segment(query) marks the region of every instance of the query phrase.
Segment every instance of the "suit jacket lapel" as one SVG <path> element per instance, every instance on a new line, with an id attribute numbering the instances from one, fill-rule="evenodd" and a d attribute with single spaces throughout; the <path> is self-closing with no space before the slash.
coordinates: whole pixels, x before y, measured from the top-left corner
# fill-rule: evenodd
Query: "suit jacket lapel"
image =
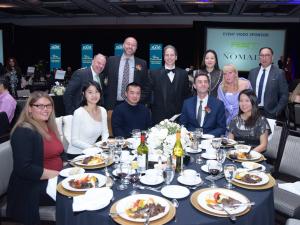
<path id="1" fill-rule="evenodd" d="M 209 112 L 208 114 L 205 110 L 205 113 L 203 125 L 202 127 L 204 127 L 204 126 L 207 121 L 209 117 Z M 207 105 L 206 107 L 211 108 L 209 109 L 213 108 L 211 106 L 211 98 L 209 95 Z"/>
<path id="2" fill-rule="evenodd" d="M 165 85 L 166 85 L 166 82 L 170 82 L 166 79 L 169 79 L 167 75 L 166 76 L 164 67 L 160 69 L 161 82 L 160 82 L 163 98 L 164 106 L 166 107 L 165 103 L 166 105 L 167 96 L 167 89 Z"/>
<path id="3" fill-rule="evenodd" d="M 260 67 L 258 67 L 254 73 L 255 74 L 257 75 L 252 77 L 254 78 L 252 79 L 256 79 L 254 81 L 255 86 L 254 84 L 254 87 L 251 88 L 256 92 L 257 90 L 256 89 L 257 77 L 259 73 L 260 69 Z"/>
<path id="4" fill-rule="evenodd" d="M 197 122 L 195 123 L 199 125 L 197 119 L 196 114 L 197 100 L 197 96 L 194 96 L 193 103 L 192 108 L 191 106 L 192 114 L 192 118 L 194 118 L 194 121 Z"/>
<path id="5" fill-rule="evenodd" d="M 268 76 L 267 82 L 266 83 L 264 95 L 264 99 L 269 96 L 266 96 L 266 93 L 270 93 L 268 89 L 269 89 L 271 82 L 271 81 L 273 78 L 273 66 L 271 66 Z"/>
<path id="6" fill-rule="evenodd" d="M 174 77 L 173 82 L 172 82 L 175 87 L 175 91 L 176 89 L 178 92 L 179 88 L 180 78 L 179 70 L 176 66 L 175 70 L 175 74 Z"/>
<path id="7" fill-rule="evenodd" d="M 115 77 L 115 79 L 119 80 L 118 79 L 119 75 L 119 67 L 121 58 L 119 55 L 114 62 L 113 65 L 114 63 L 113 67 L 114 69 L 113 73 Z"/>

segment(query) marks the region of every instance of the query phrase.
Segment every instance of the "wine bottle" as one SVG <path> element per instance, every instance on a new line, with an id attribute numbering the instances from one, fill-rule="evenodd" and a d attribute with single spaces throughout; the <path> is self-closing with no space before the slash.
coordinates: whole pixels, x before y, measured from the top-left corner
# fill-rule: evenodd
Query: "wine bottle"
<path id="1" fill-rule="evenodd" d="M 141 136 L 140 144 L 137 149 L 138 159 L 138 163 L 140 172 L 143 172 L 148 169 L 148 148 L 145 142 L 145 133 L 143 132 L 142 131 Z"/>
<path id="2" fill-rule="evenodd" d="M 182 172 L 183 168 L 183 164 L 184 150 L 181 143 L 181 133 L 179 129 L 176 133 L 176 141 L 173 150 L 173 161 L 175 165 L 175 172 L 179 173 Z"/>

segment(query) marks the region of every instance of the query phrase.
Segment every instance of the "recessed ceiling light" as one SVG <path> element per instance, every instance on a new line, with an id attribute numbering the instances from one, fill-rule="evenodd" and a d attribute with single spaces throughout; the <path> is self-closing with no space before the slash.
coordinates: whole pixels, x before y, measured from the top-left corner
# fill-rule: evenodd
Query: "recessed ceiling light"
<path id="1" fill-rule="evenodd" d="M 17 7 L 15 5 L 8 3 L 0 3 L 0 8 L 10 8 Z"/>

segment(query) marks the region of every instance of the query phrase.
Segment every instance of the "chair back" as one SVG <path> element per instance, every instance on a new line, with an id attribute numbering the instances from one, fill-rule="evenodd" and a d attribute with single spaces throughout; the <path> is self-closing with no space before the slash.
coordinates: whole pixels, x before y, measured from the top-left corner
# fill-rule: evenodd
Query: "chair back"
<path id="1" fill-rule="evenodd" d="M 291 132 L 287 137 L 282 157 L 279 167 L 279 172 L 285 174 L 295 177 L 300 178 L 300 168 L 299 164 L 300 160 L 300 150 L 299 146 L 300 142 L 300 136 L 293 135 Z"/>
<path id="2" fill-rule="evenodd" d="M 30 95 L 30 90 L 29 89 L 25 89 L 23 90 L 17 90 L 17 94 L 18 98 L 25 97 L 29 97 Z"/>
<path id="3" fill-rule="evenodd" d="M 300 104 L 294 104 L 294 108 L 295 118 L 295 123 L 296 127 L 300 127 Z"/>
<path id="4" fill-rule="evenodd" d="M 272 141 L 271 140 L 273 136 L 274 130 L 276 124 L 276 120 L 275 119 L 271 119 L 267 118 L 267 120 L 271 129 L 271 133 L 268 137 L 268 141 Z"/>
<path id="5" fill-rule="evenodd" d="M 8 117 L 6 113 L 7 112 L 0 112 L 0 136 L 1 136 L 5 134 L 9 131 L 9 122 Z"/>
<path id="6" fill-rule="evenodd" d="M 10 177 L 11 174 L 13 169 L 13 162 L 12 151 L 10 143 L 10 141 L 3 142 L 5 143 L 0 144 L 0 196 L 1 196 L 6 193 L 7 190 Z"/>
<path id="7" fill-rule="evenodd" d="M 58 130 L 60 138 L 60 139 L 63 143 L 63 117 L 58 117 L 54 120 L 56 120 L 56 123 Z"/>
<path id="8" fill-rule="evenodd" d="M 283 130 L 281 126 L 275 125 L 273 130 L 272 133 L 272 138 L 268 141 L 267 150 L 264 154 L 266 157 L 274 160 L 276 159 L 278 150 L 279 149 L 279 145 L 281 137 L 282 131 Z"/>
<path id="9" fill-rule="evenodd" d="M 72 123 L 73 115 L 67 115 L 69 116 L 64 116 L 63 119 L 63 135 L 64 143 L 65 143 L 64 145 L 65 150 L 68 149 L 68 146 L 65 146 L 65 145 L 69 145 L 70 142 L 71 144 L 71 139 Z"/>

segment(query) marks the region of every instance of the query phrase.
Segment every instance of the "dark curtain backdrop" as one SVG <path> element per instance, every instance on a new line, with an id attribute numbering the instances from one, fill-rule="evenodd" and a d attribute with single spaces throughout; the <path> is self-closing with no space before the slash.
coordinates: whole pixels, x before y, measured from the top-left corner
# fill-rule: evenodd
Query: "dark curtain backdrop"
<path id="1" fill-rule="evenodd" d="M 138 49 L 136 55 L 149 61 L 149 43 L 155 43 L 172 44 L 178 49 L 178 58 L 177 65 L 183 68 L 193 65 L 197 67 L 201 62 L 203 53 L 205 50 L 205 45 L 206 27 L 240 28 L 259 29 L 286 29 L 286 33 L 285 56 L 291 56 L 295 67 L 295 77 L 300 79 L 300 67 L 299 63 L 300 43 L 300 34 L 299 23 L 235 23 L 213 22 L 194 22 L 194 25 L 190 27 L 170 26 L 141 26 L 143 25 L 133 26 L 126 25 L 120 26 L 98 26 L 46 27 L 23 27 L 10 24 L 1 24 L 0 28 L 4 30 L 4 57 L 12 56 L 16 57 L 24 72 L 28 65 L 34 65 L 41 59 L 49 60 L 49 43 L 61 42 L 62 50 L 62 68 L 64 69 L 70 65 L 74 70 L 81 67 L 81 43 L 90 43 L 94 44 L 94 54 L 99 52 L 108 56 L 114 54 L 114 43 L 118 42 L 122 43 L 127 36 L 134 36 L 138 41 Z M 248 74 L 240 74 L 245 77 Z"/>

